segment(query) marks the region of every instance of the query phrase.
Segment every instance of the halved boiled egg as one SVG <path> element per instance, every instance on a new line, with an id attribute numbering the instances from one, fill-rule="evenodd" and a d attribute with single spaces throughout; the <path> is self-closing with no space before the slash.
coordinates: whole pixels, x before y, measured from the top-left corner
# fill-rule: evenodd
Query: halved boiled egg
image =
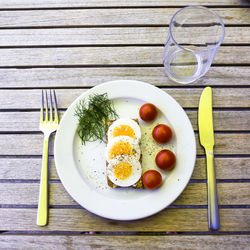
<path id="1" fill-rule="evenodd" d="M 134 139 L 130 137 L 126 136 L 117 136 L 108 142 L 106 149 L 106 157 L 107 161 L 109 161 L 119 156 L 132 156 L 136 158 L 138 160 L 140 159 L 141 153 L 140 148 L 138 142 Z"/>
<path id="2" fill-rule="evenodd" d="M 122 187 L 126 187 L 130 186 L 134 184 L 140 179 L 142 172 L 142 168 L 140 162 L 135 158 L 130 156 L 127 156 L 123 157 L 117 157 L 111 160 L 108 165 L 107 170 L 107 175 L 112 182 L 117 185 Z"/>
<path id="3" fill-rule="evenodd" d="M 109 141 L 114 138 L 120 136 L 127 136 L 139 141 L 141 138 L 141 131 L 139 126 L 138 123 L 131 119 L 127 118 L 122 118 L 113 122 L 110 126 L 108 130 L 108 139 Z"/>

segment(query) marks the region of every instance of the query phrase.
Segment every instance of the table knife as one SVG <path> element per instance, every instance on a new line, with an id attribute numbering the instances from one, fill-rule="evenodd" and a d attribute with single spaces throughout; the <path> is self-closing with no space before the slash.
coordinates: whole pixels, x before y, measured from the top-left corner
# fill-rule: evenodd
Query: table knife
<path id="1" fill-rule="evenodd" d="M 211 87 L 206 87 L 203 91 L 201 97 L 200 96 L 199 109 L 198 118 L 200 143 L 204 148 L 206 153 L 207 165 L 207 179 L 208 201 L 208 221 L 210 230 L 218 230 L 220 227 L 220 223 L 217 194 L 216 181 L 215 171 L 214 164 L 214 156 L 213 152 L 214 144 L 213 118 L 212 111 L 212 91 Z"/>

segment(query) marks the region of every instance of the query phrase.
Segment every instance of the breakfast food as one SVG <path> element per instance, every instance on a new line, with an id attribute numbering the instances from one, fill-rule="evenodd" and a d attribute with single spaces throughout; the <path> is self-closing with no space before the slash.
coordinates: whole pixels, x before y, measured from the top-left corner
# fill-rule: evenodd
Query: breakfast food
<path id="1" fill-rule="evenodd" d="M 118 136 L 108 141 L 106 153 L 106 158 L 108 161 L 120 156 L 129 156 L 133 157 L 137 160 L 139 160 L 141 156 L 141 152 L 140 149 L 138 142 L 130 137 L 126 136 Z"/>
<path id="2" fill-rule="evenodd" d="M 143 175 L 143 183 L 144 187 L 150 190 L 152 190 L 158 188 L 160 185 L 161 187 L 162 181 L 162 177 L 160 173 L 158 171 L 154 170 L 150 170 L 146 171 Z"/>
<path id="3" fill-rule="evenodd" d="M 141 178 L 142 170 L 140 163 L 140 162 L 133 157 L 129 156 L 125 156 L 127 157 L 120 157 L 110 160 L 107 169 L 107 176 L 111 182 L 117 186 L 123 187 L 127 187 L 131 186 L 137 182 Z"/>
<path id="4" fill-rule="evenodd" d="M 145 188 L 151 190 L 158 188 L 162 185 L 162 174 L 154 169 L 156 164 L 160 169 L 167 170 L 173 169 L 176 163 L 176 158 L 174 153 L 166 149 L 162 150 L 156 155 L 155 159 L 152 159 L 151 155 L 155 155 L 155 149 L 165 147 L 164 145 L 154 145 L 154 149 L 150 148 L 150 141 L 146 135 L 152 133 L 154 140 L 160 144 L 164 144 L 170 141 L 172 137 L 172 131 L 170 127 L 164 124 L 159 124 L 155 126 L 157 123 L 156 119 L 159 111 L 153 103 L 146 103 L 140 107 L 139 115 L 142 121 L 149 122 L 148 126 L 143 127 L 143 137 L 139 124 L 138 119 L 121 118 L 119 119 L 111 99 L 109 99 L 107 93 L 90 95 L 87 99 L 80 100 L 75 110 L 75 114 L 78 118 L 78 125 L 77 132 L 83 144 L 87 142 L 92 142 L 98 140 L 105 142 L 106 137 L 106 149 L 105 153 L 106 159 L 106 175 L 108 185 L 113 188 L 118 188 L 122 187 L 126 188 L 131 187 L 137 189 Z M 142 163 L 142 155 L 140 145 L 144 153 L 144 160 L 150 158 L 150 165 L 151 160 L 155 160 L 155 165 L 152 161 L 152 169 L 148 170 L 143 174 Z M 146 124 L 142 122 L 142 127 Z M 158 120 L 161 119 L 159 114 Z M 145 168 L 149 169 L 147 165 Z M 149 139 L 153 142 L 152 138 Z M 163 179 L 165 179 L 164 174 Z M 152 132 L 153 125 L 154 127 Z"/>
<path id="5" fill-rule="evenodd" d="M 141 176 L 142 174 L 141 159 L 142 159 L 140 147 L 141 131 L 137 120 L 133 120 L 128 118 L 123 118 L 113 121 L 108 121 L 106 128 L 107 133 L 106 140 L 106 166 L 107 182 L 109 186 L 113 188 L 124 187 L 143 188 Z"/>
<path id="6" fill-rule="evenodd" d="M 148 122 L 152 121 L 156 118 L 157 114 L 157 108 L 151 103 L 147 103 L 143 105 L 142 105 L 139 111 L 140 118 L 144 121 Z"/>
<path id="7" fill-rule="evenodd" d="M 106 133 L 105 129 L 107 121 L 112 119 L 116 119 L 118 117 L 115 110 L 113 106 L 113 102 L 108 97 L 108 93 L 102 94 L 95 94 L 91 95 L 87 98 L 80 100 L 77 105 L 75 109 L 75 115 L 78 119 L 78 125 L 77 132 L 83 144 L 84 144 L 88 141 L 94 141 L 98 140 L 103 141 Z"/>
<path id="8" fill-rule="evenodd" d="M 161 150 L 156 156 L 155 160 L 156 164 L 160 169 L 167 170 L 172 170 L 175 166 L 176 162 L 176 158 L 174 153 L 172 151 L 168 150 Z"/>
<path id="9" fill-rule="evenodd" d="M 152 134 L 153 138 L 159 143 L 164 144 L 170 141 L 172 137 L 172 131 L 170 127 L 164 124 L 160 124 L 158 125 L 153 129 Z"/>
<path id="10" fill-rule="evenodd" d="M 137 122 L 131 119 L 125 118 L 120 118 L 112 123 L 109 127 L 108 132 L 108 139 L 109 141 L 114 138 L 118 136 L 127 136 L 134 139 L 138 141 L 140 141 L 141 137 L 141 131 L 139 126 Z"/>

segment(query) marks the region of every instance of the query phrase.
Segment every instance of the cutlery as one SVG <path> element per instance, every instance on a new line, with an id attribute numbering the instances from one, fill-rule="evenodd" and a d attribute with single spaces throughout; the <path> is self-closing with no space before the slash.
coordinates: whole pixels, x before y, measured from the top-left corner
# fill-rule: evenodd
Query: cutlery
<path id="1" fill-rule="evenodd" d="M 56 99 L 55 91 L 53 89 L 53 104 L 52 101 L 52 94 L 50 89 L 49 95 L 49 99 L 50 107 L 48 113 L 48 100 L 47 91 L 42 91 L 42 102 L 40 114 L 40 130 L 44 133 L 43 152 L 42 166 L 40 184 L 39 200 L 37 216 L 37 225 L 41 226 L 45 226 L 48 221 L 48 154 L 49 140 L 51 133 L 57 130 L 58 125 L 59 121 L 58 114 Z M 45 113 L 44 111 L 44 105 L 45 106 Z M 45 101 L 43 100 L 45 95 Z M 44 113 L 46 114 L 44 118 Z"/>
<path id="2" fill-rule="evenodd" d="M 214 156 L 213 152 L 214 144 L 213 118 L 212 113 L 212 91 L 211 87 L 206 87 L 203 91 L 201 97 L 200 96 L 199 109 L 198 118 L 199 128 L 200 144 L 205 148 L 207 163 L 207 178 L 208 200 L 208 215 L 209 229 L 214 230 L 218 230 L 220 227 L 220 223 L 218 203 L 215 172 L 214 165 Z"/>

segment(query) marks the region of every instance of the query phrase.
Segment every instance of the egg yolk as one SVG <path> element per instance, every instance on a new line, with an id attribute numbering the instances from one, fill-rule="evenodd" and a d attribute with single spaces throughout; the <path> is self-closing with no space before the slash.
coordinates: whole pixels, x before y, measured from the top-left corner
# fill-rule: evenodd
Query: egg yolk
<path id="1" fill-rule="evenodd" d="M 123 162 L 120 163 L 115 166 L 114 173 L 115 177 L 120 180 L 124 180 L 128 178 L 131 175 L 132 171 L 132 166 L 130 164 Z"/>
<path id="2" fill-rule="evenodd" d="M 129 142 L 119 141 L 116 143 L 115 143 L 109 152 L 109 159 L 112 159 L 119 155 L 133 155 L 133 151 L 132 147 Z"/>
<path id="3" fill-rule="evenodd" d="M 126 125 L 122 125 L 115 127 L 113 130 L 113 137 L 122 136 L 128 136 L 132 138 L 136 139 L 136 137 L 134 131 L 130 126 Z"/>

